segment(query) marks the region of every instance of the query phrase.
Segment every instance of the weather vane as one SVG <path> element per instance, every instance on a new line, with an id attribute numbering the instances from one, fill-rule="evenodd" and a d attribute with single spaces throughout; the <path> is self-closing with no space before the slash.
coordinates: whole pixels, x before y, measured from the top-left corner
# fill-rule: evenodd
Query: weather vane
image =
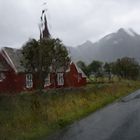
<path id="1" fill-rule="evenodd" d="M 47 2 L 44 2 L 43 5 L 45 7 L 42 11 L 43 14 L 45 11 L 47 11 L 47 7 L 46 9 L 47 5 Z"/>

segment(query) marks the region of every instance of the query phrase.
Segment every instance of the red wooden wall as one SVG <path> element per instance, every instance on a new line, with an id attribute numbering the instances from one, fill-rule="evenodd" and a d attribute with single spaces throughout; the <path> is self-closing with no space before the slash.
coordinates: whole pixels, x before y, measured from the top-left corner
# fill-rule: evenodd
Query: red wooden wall
<path id="1" fill-rule="evenodd" d="M 6 78 L 2 81 L 0 81 L 0 93 L 7 92 L 14 93 L 16 90 L 16 92 L 20 92 L 22 91 L 35 89 L 36 86 L 39 81 L 34 79 L 33 80 L 33 88 L 31 89 L 26 89 L 26 74 L 24 73 L 15 73 L 15 71 L 7 64 L 8 71 L 0 71 L 1 72 L 5 74 Z M 64 75 L 64 84 L 63 86 L 59 86 L 57 83 L 57 75 L 53 73 L 51 73 L 51 80 L 50 80 L 52 84 L 49 86 L 44 88 L 54 88 L 71 87 L 78 87 L 85 86 L 86 84 L 86 77 L 82 77 L 82 74 L 78 72 L 78 71 L 74 63 L 71 63 L 70 66 L 69 71 L 65 72 Z M 0 61 L 4 61 L 6 62 L 2 56 L 0 54 Z"/>

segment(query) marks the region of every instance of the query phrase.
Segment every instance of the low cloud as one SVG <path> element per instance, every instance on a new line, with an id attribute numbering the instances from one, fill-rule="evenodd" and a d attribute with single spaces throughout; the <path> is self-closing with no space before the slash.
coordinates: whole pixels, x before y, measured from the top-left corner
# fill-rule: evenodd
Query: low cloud
<path id="1" fill-rule="evenodd" d="M 48 14 L 47 12 L 48 24 L 51 33 L 53 37 L 59 37 L 66 45 L 70 46 L 74 46 L 78 45 L 87 40 L 95 41 L 104 35 L 110 32 L 116 31 L 117 29 L 122 27 L 127 28 L 132 27 L 136 32 L 140 33 L 140 16 L 139 18 L 140 12 L 139 8 L 140 6 L 140 1 L 136 0 L 124 0 L 120 1 L 114 0 L 108 0 L 104 1 L 100 0 L 70 0 L 59 0 L 59 2 L 56 0 L 48 0 L 47 2 Z M 30 38 L 34 38 L 39 39 L 39 34 L 38 25 L 41 11 L 44 0 L 26 0 L 22 1 L 16 0 L 3 0 L 5 1 L 0 0 L 0 16 L 1 20 L 0 25 L 0 46 L 20 47 Z"/>

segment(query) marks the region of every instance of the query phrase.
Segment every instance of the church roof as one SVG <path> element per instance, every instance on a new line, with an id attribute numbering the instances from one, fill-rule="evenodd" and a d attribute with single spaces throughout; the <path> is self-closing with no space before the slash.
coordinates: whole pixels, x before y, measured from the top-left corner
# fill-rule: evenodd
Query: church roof
<path id="1" fill-rule="evenodd" d="M 25 72 L 25 68 L 21 65 L 22 53 L 21 49 L 9 48 L 10 47 L 5 47 L 1 50 L 3 50 L 5 55 L 4 54 L 5 59 L 12 68 L 13 68 L 15 72 L 19 73 L 20 72 Z M 85 73 L 72 61 L 71 61 L 70 65 L 73 63 L 75 66 L 77 70 L 77 72 L 82 74 L 82 77 L 86 77 Z M 3 71 L 7 70 L 7 66 L 6 68 L 5 66 L 1 61 L 0 63 L 0 68 L 1 72 L 3 69 Z M 64 67 L 62 67 L 58 69 L 57 72 L 64 72 Z M 70 71 L 69 70 L 69 68 L 68 68 L 66 72 Z"/>
<path id="2" fill-rule="evenodd" d="M 7 58 L 5 59 L 7 60 L 9 65 L 17 72 L 24 72 L 25 70 L 23 66 L 22 67 L 21 62 L 22 54 L 21 49 L 10 48 L 8 47 L 4 47 L 3 50 Z"/>

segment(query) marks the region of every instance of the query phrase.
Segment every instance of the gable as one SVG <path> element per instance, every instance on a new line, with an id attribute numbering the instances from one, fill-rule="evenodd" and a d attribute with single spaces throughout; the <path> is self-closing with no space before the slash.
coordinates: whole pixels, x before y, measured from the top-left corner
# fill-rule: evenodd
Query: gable
<path id="1" fill-rule="evenodd" d="M 20 49 L 17 49 L 5 47 L 2 49 L 2 54 L 5 59 L 10 66 L 11 66 L 14 71 L 18 73 L 19 72 L 24 72 L 25 69 L 24 68 L 21 64 L 21 61 L 20 63 L 22 56 L 22 54 Z"/>
<path id="2" fill-rule="evenodd" d="M 74 62 L 71 62 L 70 65 L 74 67 L 76 69 L 77 73 L 81 74 L 83 78 L 86 78 L 87 77 L 83 71 L 82 72 L 82 68 L 81 70 Z"/>

